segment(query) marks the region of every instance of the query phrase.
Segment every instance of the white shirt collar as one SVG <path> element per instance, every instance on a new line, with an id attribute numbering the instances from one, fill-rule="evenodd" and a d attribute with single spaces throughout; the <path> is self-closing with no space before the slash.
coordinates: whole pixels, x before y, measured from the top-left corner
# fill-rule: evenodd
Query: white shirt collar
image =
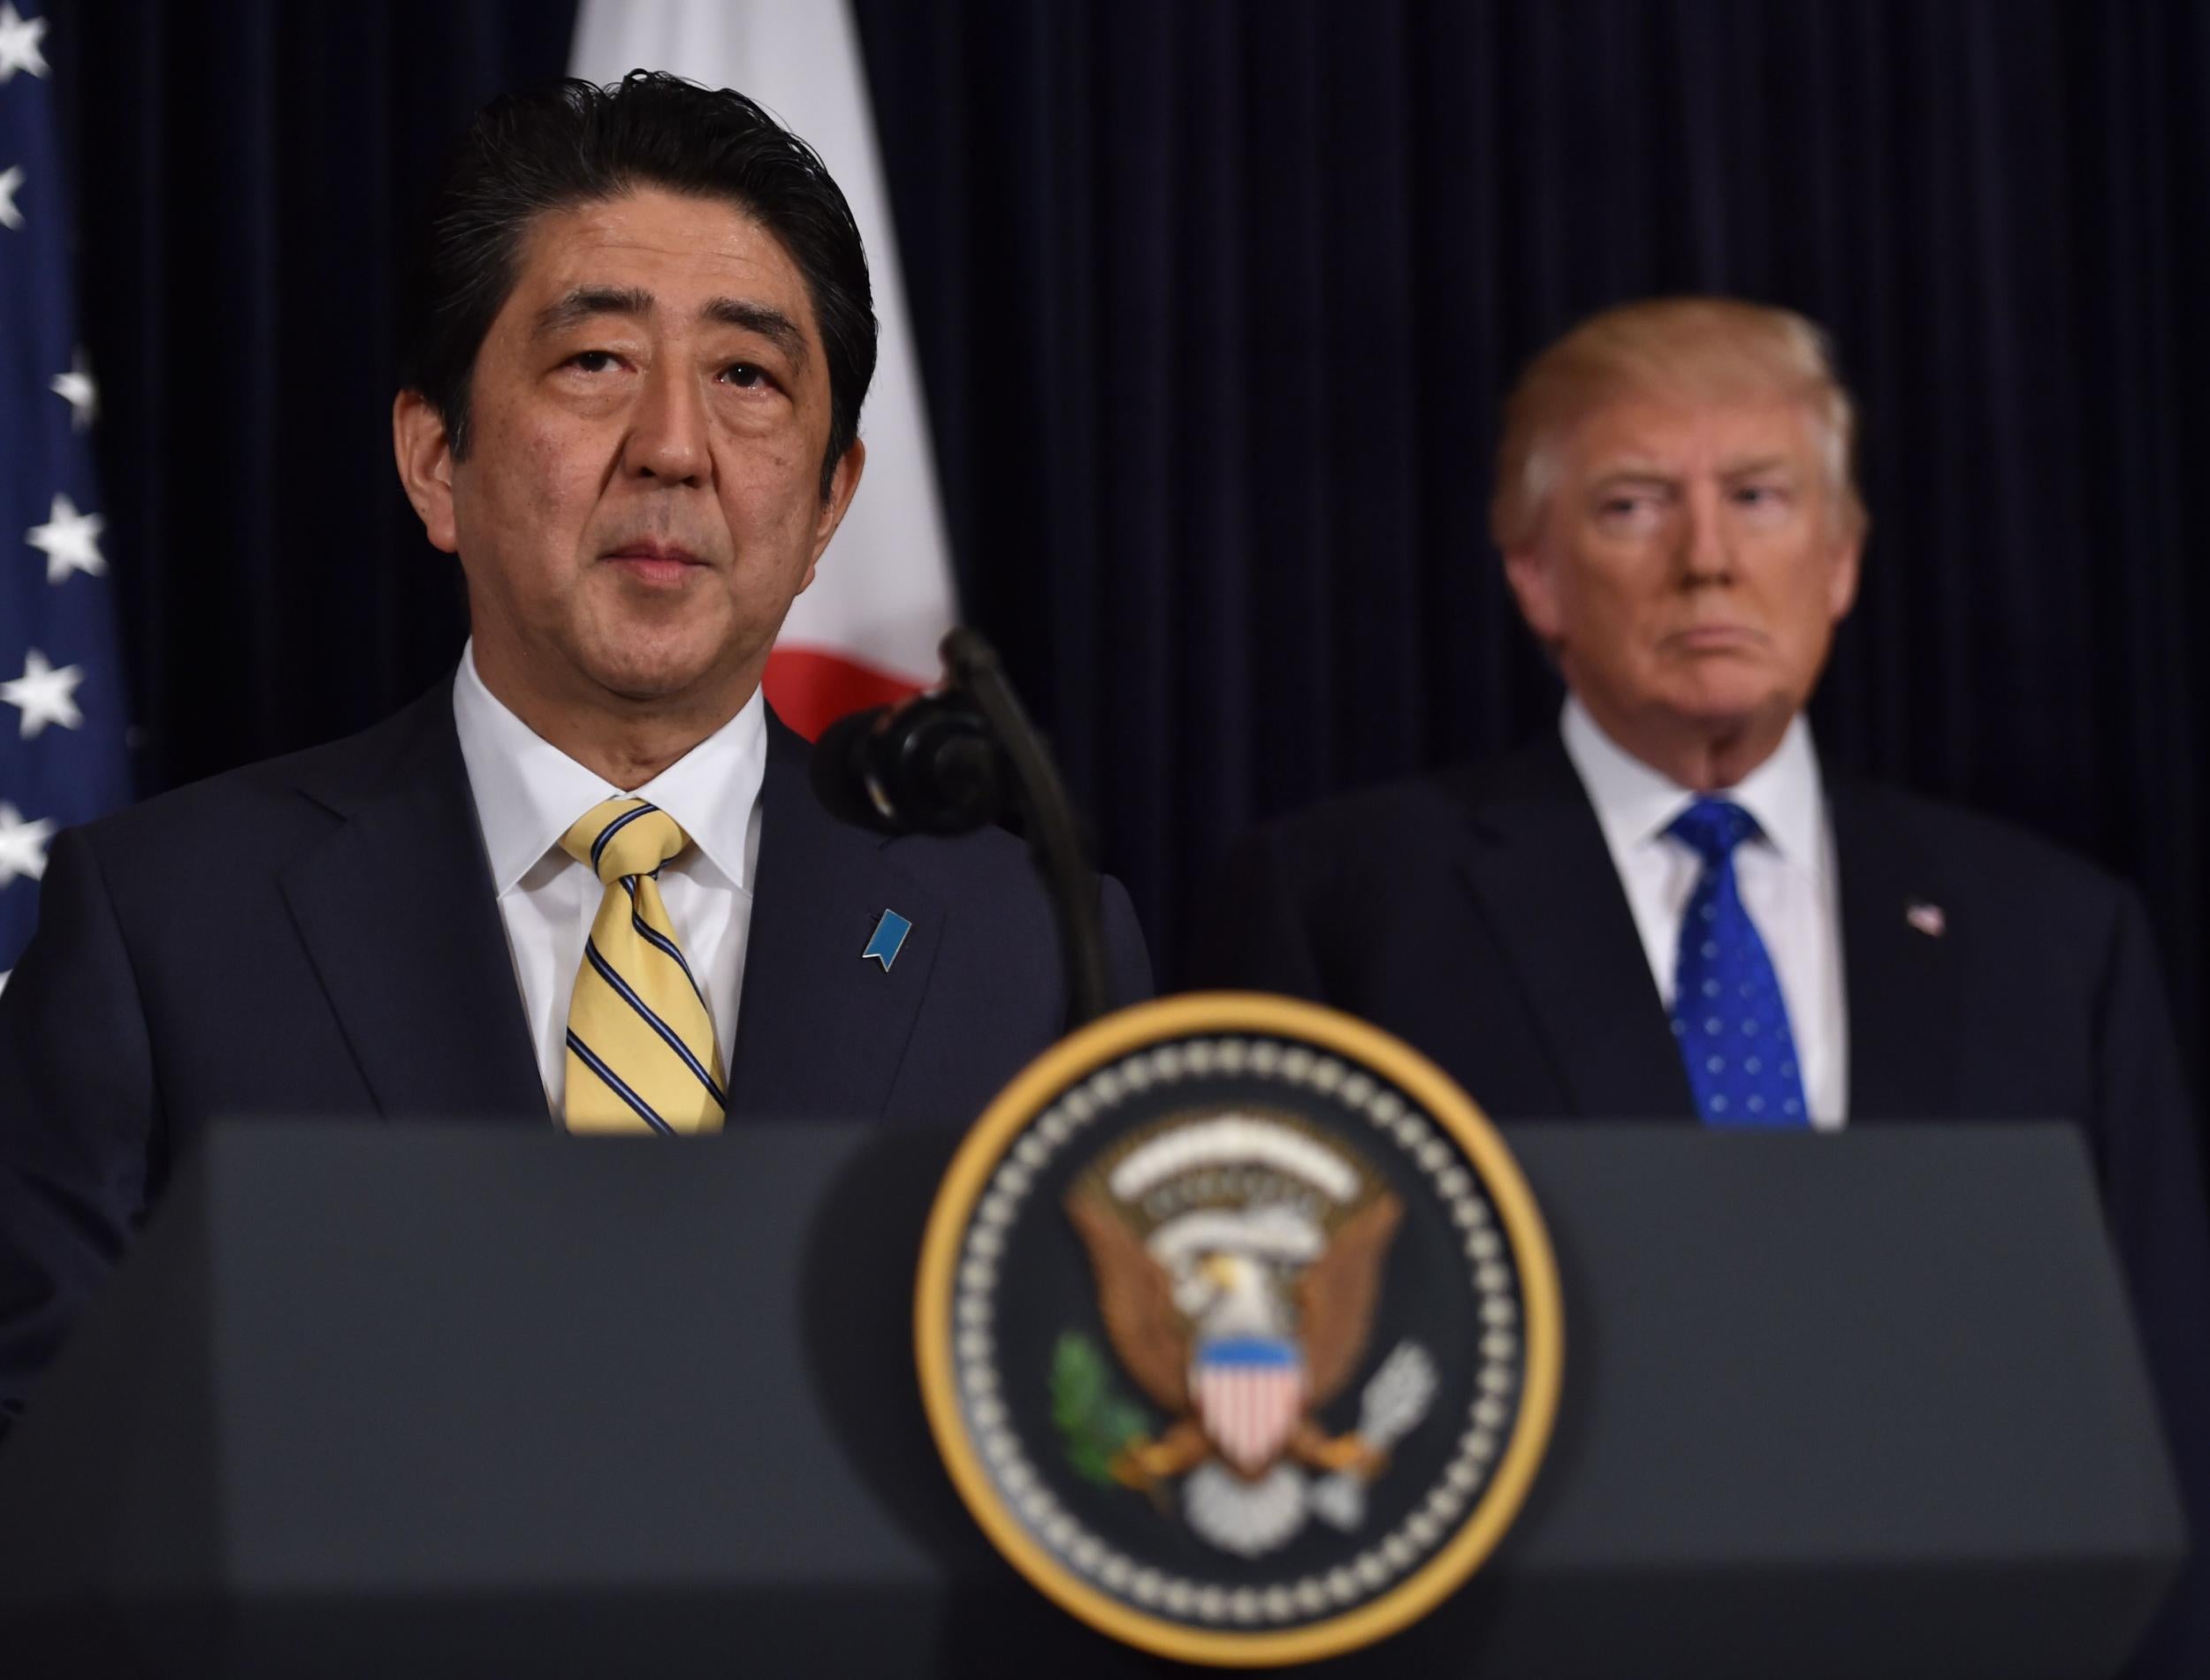
<path id="1" fill-rule="evenodd" d="M 1627 752 L 1604 733 L 1576 696 L 1568 696 L 1559 724 L 1565 748 L 1592 802 L 1610 848 L 1616 854 L 1659 839 L 1674 818 L 1699 795 Z M 1823 876 L 1825 851 L 1822 780 L 1808 722 L 1800 713 L 1790 724 L 1777 750 L 1723 795 L 1749 812 L 1757 822 L 1764 836 L 1787 863 Z"/>
<path id="2" fill-rule="evenodd" d="M 504 894 L 554 848 L 568 827 L 598 802 L 623 793 L 538 735 L 484 686 L 474 663 L 472 639 L 461 658 L 453 686 L 454 719 L 497 894 Z M 684 831 L 708 866 L 741 891 L 751 892 L 753 856 L 747 837 L 764 777 L 767 743 L 764 699 L 758 689 L 733 718 L 633 794 L 667 811 Z"/>

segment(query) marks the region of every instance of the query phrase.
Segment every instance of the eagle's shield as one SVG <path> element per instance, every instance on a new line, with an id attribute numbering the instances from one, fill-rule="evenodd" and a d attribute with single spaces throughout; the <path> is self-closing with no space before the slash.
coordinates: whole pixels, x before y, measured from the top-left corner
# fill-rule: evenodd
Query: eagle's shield
<path id="1" fill-rule="evenodd" d="M 1304 1411 L 1307 1388 L 1305 1364 L 1296 1343 L 1284 1340 L 1247 1337 L 1216 1340 L 1200 1344 L 1193 1365 L 1190 1390 L 1200 1424 L 1228 1463 L 1242 1475 L 1255 1476 L 1270 1465 L 1286 1445 Z"/>

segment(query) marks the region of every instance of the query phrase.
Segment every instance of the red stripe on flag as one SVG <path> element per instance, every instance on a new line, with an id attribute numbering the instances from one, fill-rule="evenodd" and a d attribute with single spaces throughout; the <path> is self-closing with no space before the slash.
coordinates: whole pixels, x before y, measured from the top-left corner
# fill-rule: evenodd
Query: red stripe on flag
<path id="1" fill-rule="evenodd" d="M 763 682 L 768 701 L 783 722 L 811 741 L 835 719 L 855 711 L 892 703 L 921 691 L 922 685 L 845 655 L 817 648 L 778 646 L 772 650 Z"/>

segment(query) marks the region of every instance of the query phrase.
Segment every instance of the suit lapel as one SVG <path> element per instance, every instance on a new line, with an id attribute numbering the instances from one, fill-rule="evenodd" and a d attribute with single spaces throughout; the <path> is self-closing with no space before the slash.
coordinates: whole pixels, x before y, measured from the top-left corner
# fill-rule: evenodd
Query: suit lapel
<path id="1" fill-rule="evenodd" d="M 859 1119 L 878 1116 L 888 1103 L 943 935 L 943 907 L 885 855 L 885 840 L 832 818 L 811 793 L 805 742 L 771 715 L 760 847 L 731 1076 L 731 1103 L 735 1114 L 766 1119 L 815 1114 Z M 888 969 L 861 954 L 886 909 L 912 924 Z"/>
<path id="2" fill-rule="evenodd" d="M 1465 865 L 1467 884 L 1515 976 L 1574 1113 L 1593 1118 L 1689 1119 L 1695 1114 L 1685 1073 L 1624 893 L 1596 817 L 1560 742 L 1551 735 L 1508 762 L 1495 785 L 1467 792 L 1474 836 Z"/>
<path id="3" fill-rule="evenodd" d="M 330 838 L 286 871 L 281 885 L 309 954 L 380 1111 L 391 1117 L 503 1115 L 545 1121 L 547 1109 L 453 724 L 449 688 L 442 684 L 386 726 L 393 746 L 388 756 L 371 754 L 302 791 L 345 819 Z"/>
<path id="4" fill-rule="evenodd" d="M 1940 885 L 1925 859 L 1908 841 L 1876 789 L 1845 781 L 1829 788 L 1838 858 L 1849 1050 L 1848 1110 L 1852 1120 L 1890 1120 L 1948 1113 L 1955 1102 L 1957 1020 L 1954 943 L 1961 931 L 1947 927 Z"/>

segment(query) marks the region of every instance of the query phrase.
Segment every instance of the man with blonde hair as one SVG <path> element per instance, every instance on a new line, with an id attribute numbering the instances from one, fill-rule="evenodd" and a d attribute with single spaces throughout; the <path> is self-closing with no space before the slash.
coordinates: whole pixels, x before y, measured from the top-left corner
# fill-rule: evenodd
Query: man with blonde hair
<path id="1" fill-rule="evenodd" d="M 1836 1129 L 1858 1121 L 2066 1116 L 2085 1131 L 2164 1404 L 2198 1536 L 2210 1532 L 2210 1254 L 2194 1126 L 2146 916 L 2130 887 L 2039 840 L 1943 805 L 1825 771 L 1802 713 L 1856 589 L 1868 520 L 1853 478 L 1854 411 L 1818 328 L 1795 313 L 1730 300 L 1691 298 L 1635 302 L 1594 315 L 1536 357 L 1506 402 L 1491 521 L 1511 589 L 1568 689 L 1558 727 L 1515 756 L 1340 799 L 1240 841 L 1199 946 L 1198 979 L 1312 997 L 1361 1015 L 1424 1049 L 1497 1117 L 1679 1119 L 1718 1126 Z M 2194 1570 L 2153 1643 L 2158 1672 L 2210 1674 L 2202 1575 Z"/>

